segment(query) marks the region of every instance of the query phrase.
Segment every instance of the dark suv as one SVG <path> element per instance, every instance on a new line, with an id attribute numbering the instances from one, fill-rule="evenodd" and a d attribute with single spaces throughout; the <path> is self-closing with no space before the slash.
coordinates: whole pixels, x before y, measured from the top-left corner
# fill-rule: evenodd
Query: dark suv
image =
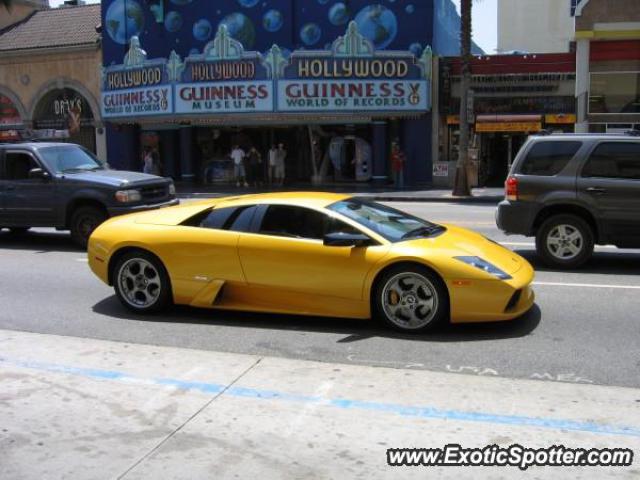
<path id="1" fill-rule="evenodd" d="M 17 143 L 13 144 L 0 144 L 0 228 L 8 228 L 14 232 L 23 232 L 32 227 L 54 227 L 60 230 L 70 229 L 73 240 L 84 247 L 92 231 L 108 217 L 142 210 L 177 204 L 173 182 L 169 179 L 135 172 L 110 170 L 90 152 L 79 145 L 60 143 Z"/>
<path id="2" fill-rule="evenodd" d="M 594 244 L 611 244 L 621 248 L 640 248 L 640 138 L 633 131 L 626 135 L 582 134 L 539 135 L 530 137 L 517 155 L 506 183 L 506 198 L 498 207 L 496 218 L 498 227 L 506 233 L 536 236 L 536 251 L 548 265 L 564 268 L 576 268 L 585 263 L 593 254 Z"/>

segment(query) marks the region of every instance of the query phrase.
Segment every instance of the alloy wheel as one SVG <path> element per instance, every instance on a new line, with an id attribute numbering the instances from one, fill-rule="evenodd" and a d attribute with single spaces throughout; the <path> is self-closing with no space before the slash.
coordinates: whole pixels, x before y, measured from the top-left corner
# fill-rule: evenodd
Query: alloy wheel
<path id="1" fill-rule="evenodd" d="M 549 252 L 556 258 L 562 260 L 571 260 L 577 257 L 583 251 L 584 245 L 584 238 L 582 234 L 578 229 L 571 225 L 562 224 L 554 227 L 549 231 L 546 240 L 546 245 Z"/>
<path id="2" fill-rule="evenodd" d="M 394 276 L 389 279 L 382 290 L 382 304 L 385 315 L 395 325 L 403 329 L 417 330 L 423 328 L 433 321 L 438 309 L 438 296 L 435 286 L 426 278 L 418 273 L 406 272 Z"/>
<path id="3" fill-rule="evenodd" d="M 122 294 L 122 298 L 133 307 L 138 308 L 146 308 L 150 307 L 156 303 L 160 296 L 162 287 L 160 274 L 154 265 L 145 259 L 139 258 L 131 258 L 121 265 L 118 275 L 118 285 Z"/>

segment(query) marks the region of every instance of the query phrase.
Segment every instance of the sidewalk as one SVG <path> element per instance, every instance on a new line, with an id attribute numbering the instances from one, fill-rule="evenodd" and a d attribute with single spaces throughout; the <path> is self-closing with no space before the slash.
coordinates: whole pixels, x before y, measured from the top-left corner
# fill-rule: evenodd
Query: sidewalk
<path id="1" fill-rule="evenodd" d="M 312 362 L 121 343 L 0 330 L 0 478 L 25 480 L 49 478 L 98 479 L 210 479 L 245 478 L 274 479 L 365 478 L 370 479 L 445 478 L 466 479 L 489 478 L 638 478 L 640 474 L 640 391 L 634 389 L 544 382 Z M 402 447 L 441 447 L 450 443 L 471 447 L 519 444 L 529 448 L 562 445 L 575 448 L 627 447 L 636 450 L 632 467 L 533 467 L 524 473 L 515 467 L 389 467 L 386 463 L 386 449 Z"/>
<path id="2" fill-rule="evenodd" d="M 471 197 L 453 197 L 450 189 L 410 189 L 376 188 L 370 185 L 355 184 L 341 185 L 337 184 L 317 186 L 312 186 L 308 184 L 291 185 L 280 188 L 258 187 L 244 188 L 226 184 L 200 186 L 180 183 L 176 185 L 179 198 L 209 198 L 250 193 L 259 193 L 289 191 L 323 191 L 343 193 L 369 197 L 378 201 L 434 202 L 478 203 L 489 204 L 496 204 L 503 200 L 505 191 L 501 188 L 479 188 L 473 189 Z"/>

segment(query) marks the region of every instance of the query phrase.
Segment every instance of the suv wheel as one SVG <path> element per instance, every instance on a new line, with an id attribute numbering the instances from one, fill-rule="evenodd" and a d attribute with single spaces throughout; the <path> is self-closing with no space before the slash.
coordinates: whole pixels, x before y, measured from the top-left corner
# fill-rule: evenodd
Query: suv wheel
<path id="1" fill-rule="evenodd" d="M 579 268 L 591 258 L 594 248 L 594 232 L 586 221 L 577 216 L 569 214 L 563 214 L 550 217 L 544 222 L 538 231 L 536 237 L 536 250 L 546 264 L 553 267 L 566 268 Z"/>
<path id="2" fill-rule="evenodd" d="M 387 271 L 377 283 L 373 293 L 372 306 L 375 318 L 397 330 L 409 333 L 427 331 L 446 321 L 448 315 L 449 305 L 446 289 L 439 277 L 427 269 L 419 266 L 401 265 Z"/>
<path id="3" fill-rule="evenodd" d="M 70 228 L 73 241 L 81 247 L 86 248 L 91 233 L 102 223 L 107 219 L 106 213 L 102 210 L 96 207 L 86 206 L 88 207 L 81 207 L 74 211 L 71 217 Z"/>
<path id="4" fill-rule="evenodd" d="M 115 265 L 114 286 L 116 294 L 123 305 L 136 313 L 150 313 L 159 311 L 171 302 L 171 288 L 168 275 L 162 263 L 155 256 L 143 251 L 132 251 L 122 256 Z"/>

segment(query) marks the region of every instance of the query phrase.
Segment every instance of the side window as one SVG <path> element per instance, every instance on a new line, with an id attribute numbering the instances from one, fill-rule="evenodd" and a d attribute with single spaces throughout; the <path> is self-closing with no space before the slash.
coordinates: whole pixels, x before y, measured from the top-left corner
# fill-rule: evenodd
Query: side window
<path id="1" fill-rule="evenodd" d="M 8 152 L 5 156 L 5 178 L 9 180 L 24 180 L 29 179 L 29 173 L 31 169 L 39 167 L 31 155 L 25 153 L 13 152 Z"/>
<path id="2" fill-rule="evenodd" d="M 245 232 L 249 231 L 254 214 L 256 210 L 256 206 L 243 206 L 239 207 L 233 207 L 213 208 L 200 213 L 190 218 L 182 223 L 183 226 L 196 227 L 210 229 L 230 230 L 232 231 Z"/>
<path id="3" fill-rule="evenodd" d="M 231 208 L 215 208 L 209 212 L 207 216 L 200 222 L 199 226 L 203 228 L 214 229 L 225 229 L 228 225 L 230 220 L 238 209 L 239 208 L 233 207 Z"/>
<path id="4" fill-rule="evenodd" d="M 519 173 L 527 175 L 546 176 L 554 176 L 561 172 L 581 147 L 582 143 L 575 141 L 566 142 L 562 141 L 542 141 L 536 143 L 531 149 L 523 162 Z"/>
<path id="5" fill-rule="evenodd" d="M 251 231 L 251 223 L 258 207 L 255 206 L 238 207 L 225 223 L 224 229 L 239 232 L 247 232 Z"/>
<path id="6" fill-rule="evenodd" d="M 298 238 L 314 239 L 319 240 L 323 239 L 328 217 L 324 214 L 310 209 L 300 207 L 273 205 L 268 207 L 262 222 L 260 229 L 260 233 L 268 235 Z"/>
<path id="7" fill-rule="evenodd" d="M 589 158 L 582 172 L 582 177 L 590 177 L 611 178 L 640 180 L 640 142 L 609 142 L 600 144 L 593 152 Z"/>
<path id="8" fill-rule="evenodd" d="M 357 234 L 361 234 L 362 232 L 348 224 L 336 218 L 326 215 L 325 214 L 325 219 L 324 234 L 335 233 Z"/>

